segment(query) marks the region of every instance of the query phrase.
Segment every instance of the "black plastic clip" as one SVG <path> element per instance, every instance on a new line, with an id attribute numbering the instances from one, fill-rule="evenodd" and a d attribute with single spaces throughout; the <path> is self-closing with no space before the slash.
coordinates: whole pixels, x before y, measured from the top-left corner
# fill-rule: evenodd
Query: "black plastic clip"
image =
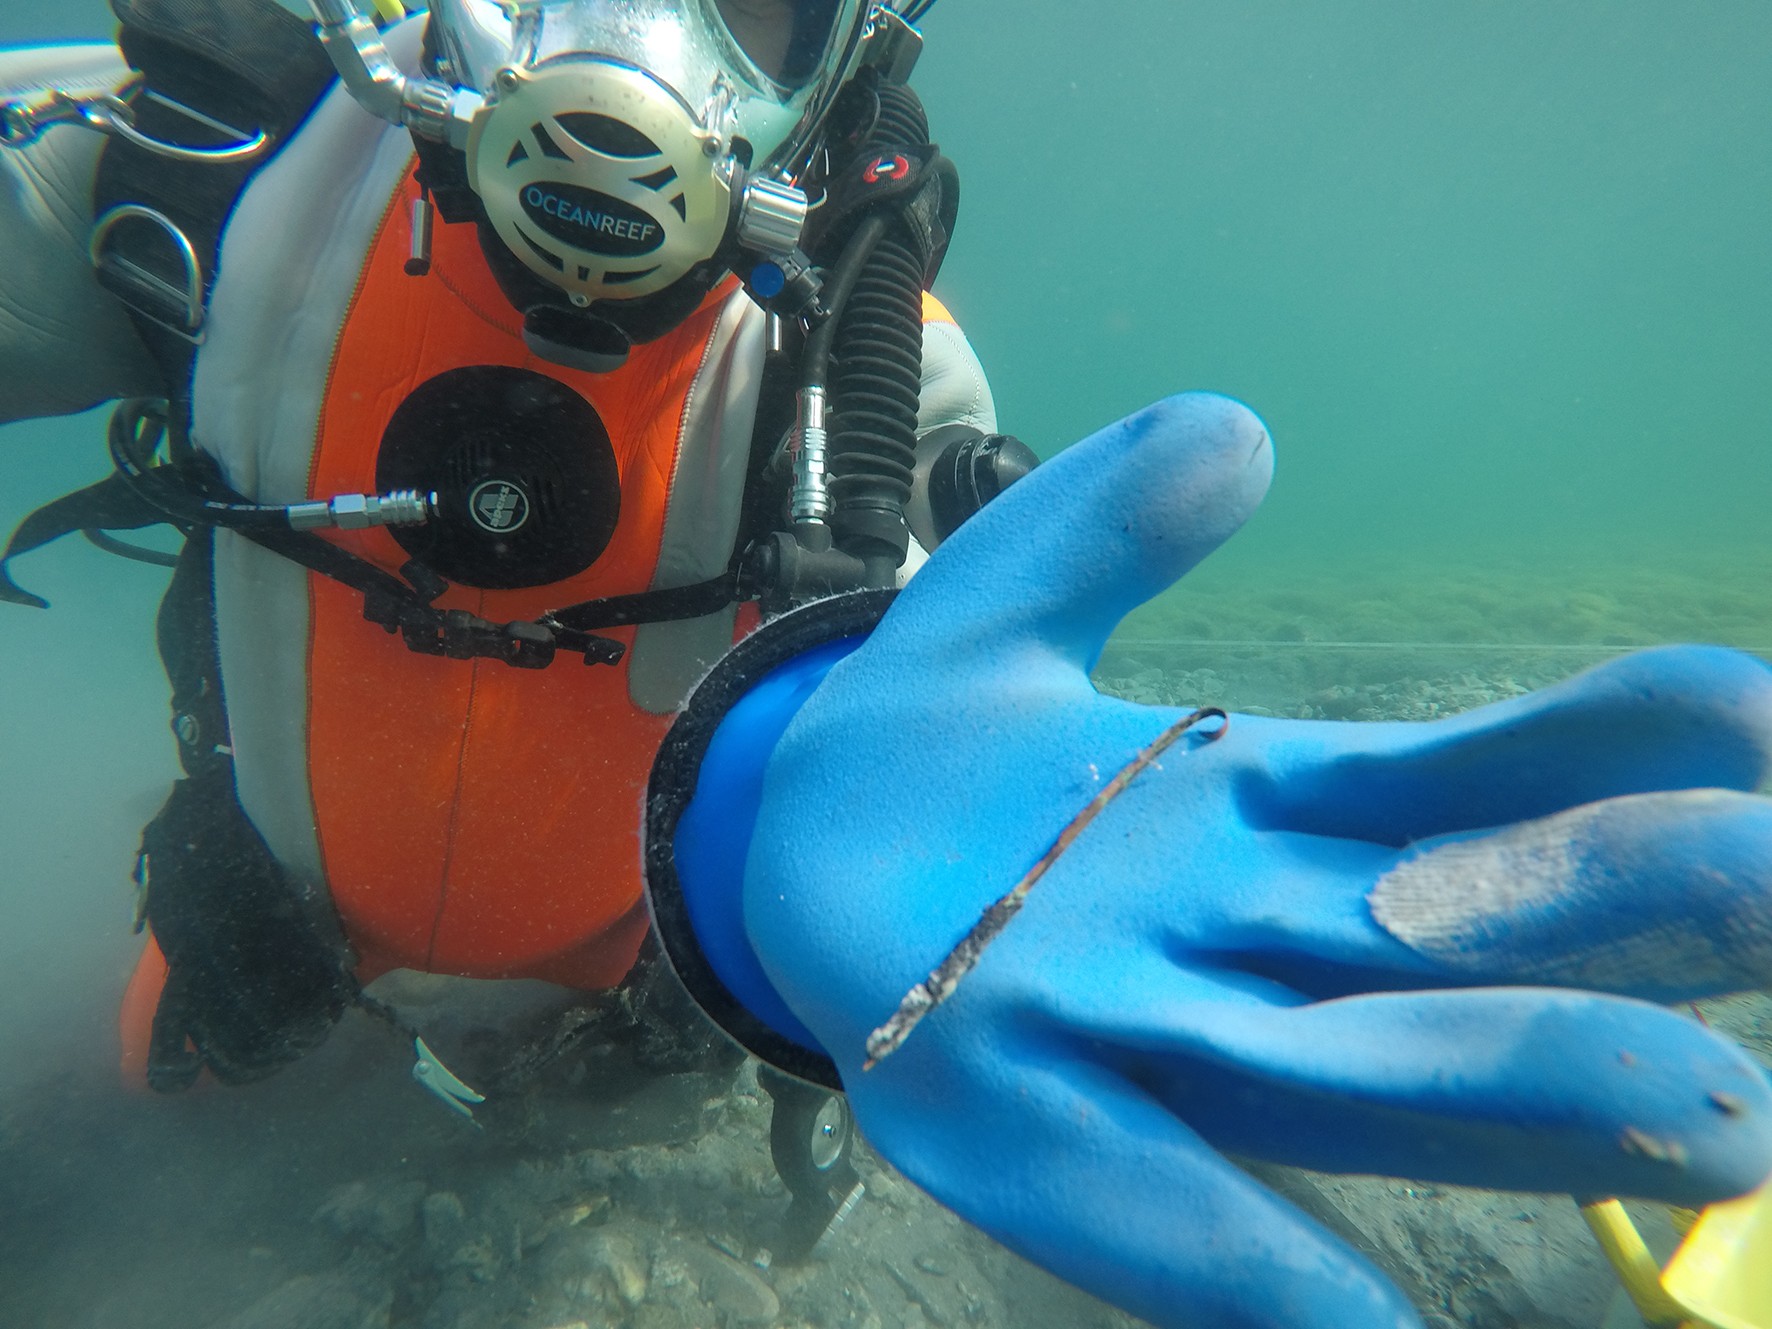
<path id="1" fill-rule="evenodd" d="M 589 633 L 554 629 L 527 620 L 498 624 L 461 610 L 436 610 L 411 598 L 373 589 L 364 591 L 364 617 L 390 633 L 399 632 L 408 648 L 416 653 L 461 660 L 495 659 L 516 668 L 545 669 L 562 649 L 581 656 L 587 665 L 618 665 L 627 654 L 623 642 Z"/>

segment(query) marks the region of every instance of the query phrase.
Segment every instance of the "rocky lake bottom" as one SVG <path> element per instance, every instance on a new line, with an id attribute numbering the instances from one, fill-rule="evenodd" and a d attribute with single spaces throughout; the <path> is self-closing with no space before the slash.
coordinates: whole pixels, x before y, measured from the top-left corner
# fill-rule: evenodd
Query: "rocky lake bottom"
<path id="1" fill-rule="evenodd" d="M 475 985 L 393 975 L 379 987 L 465 1077 L 499 1082 L 475 1129 L 414 1086 L 409 1052 L 387 1028 L 354 1015 L 316 1055 L 260 1085 L 156 1100 L 127 1096 L 91 1067 L 14 1081 L 0 1108 L 0 1322 L 44 1329 L 831 1329 L 1105 1329 L 1134 1322 L 1021 1262 L 925 1197 L 860 1145 L 852 1162 L 864 1196 L 809 1254 L 769 1150 L 770 1099 L 754 1067 L 716 1049 L 650 1047 L 645 1037 L 599 1037 L 617 1016 L 538 985 Z M 1400 594 L 1344 576 L 1256 593 L 1226 582 L 1139 612 L 1103 658 L 1097 684 L 1131 700 L 1320 719 L 1428 720 L 1545 685 L 1631 645 L 1710 636 L 1750 646 L 1772 640 L 1762 596 L 1709 580 L 1571 591 L 1551 577 L 1524 572 L 1513 582 L 1421 576 Z M 1636 1324 L 1571 1199 L 1261 1168 L 1262 1177 L 1367 1253 L 1405 1288 L 1434 1329 L 1622 1329 Z M 1705 1004 L 1705 1015 L 1772 1067 L 1772 1000 L 1754 993 Z M 520 1075 L 489 1051 L 510 1027 L 556 1032 Z M 1653 1246 L 1672 1242 L 1665 1211 L 1634 1209 Z"/>

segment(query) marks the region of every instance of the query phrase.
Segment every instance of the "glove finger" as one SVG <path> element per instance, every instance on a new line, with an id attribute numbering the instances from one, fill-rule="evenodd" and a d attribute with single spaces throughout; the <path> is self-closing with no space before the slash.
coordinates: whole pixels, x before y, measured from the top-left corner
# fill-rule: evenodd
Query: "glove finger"
<path id="1" fill-rule="evenodd" d="M 1166 399 L 1069 448 L 1008 489 L 945 542 L 900 598 L 875 642 L 897 641 L 916 658 L 946 658 L 958 641 L 975 660 L 981 653 L 996 662 L 1033 644 L 1056 651 L 1086 672 L 1121 617 L 1174 582 L 1238 529 L 1261 502 L 1271 479 L 1274 455 L 1266 428 L 1248 408 L 1221 396 L 1191 392 Z"/>
<path id="2" fill-rule="evenodd" d="M 1399 1291 L 1358 1253 L 1223 1159 L 1136 1086 L 1092 1063 L 1064 1064 L 995 1043 L 990 1064 L 960 1073 L 914 1040 L 891 1063 L 849 1081 L 856 1118 L 867 1137 L 898 1168 L 943 1203 L 1025 1257 L 1161 1329 L 1399 1329 L 1420 1324 Z M 970 1086 L 962 1113 L 945 1085 Z"/>
<path id="3" fill-rule="evenodd" d="M 1748 655 L 1720 648 L 1684 646 L 1640 652 L 1614 660 L 1548 689 L 1426 724 L 1342 724 L 1304 727 L 1276 746 L 1271 765 L 1285 774 L 1252 793 L 1250 816 L 1268 826 L 1401 846 L 1418 839 L 1543 817 L 1579 804 L 1627 794 L 1707 786 L 1752 792 L 1772 775 L 1772 669 Z"/>
<path id="4" fill-rule="evenodd" d="M 1536 988 L 1495 988 L 1353 997 L 1289 1007 L 1259 1004 L 1230 986 L 1202 1001 L 1198 977 L 1173 976 L 1158 992 L 1174 993 L 1179 981 L 1194 988 L 1186 1000 L 1103 1003 L 1091 1013 L 1075 993 L 1065 1011 L 1081 1036 L 1118 1050 L 1135 1077 L 1191 1127 L 1219 1149 L 1321 1170 L 1407 1176 L 1502 1189 L 1639 1196 L 1694 1207 L 1751 1190 L 1772 1173 L 1772 1083 L 1743 1051 L 1694 1022 L 1655 1005 L 1623 998 Z"/>
<path id="5" fill-rule="evenodd" d="M 1668 1002 L 1772 986 L 1772 800 L 1717 789 L 1614 798 L 1497 831 L 1432 840 L 1414 847 L 1374 885 L 1367 899 L 1375 924 L 1452 979 L 1468 983 L 1529 983 L 1603 990 Z"/>
<path id="6" fill-rule="evenodd" d="M 1670 1003 L 1772 986 L 1772 800 L 1715 789 L 1624 796 L 1495 830 L 1428 839 L 1398 852 L 1361 842 L 1282 833 L 1265 835 L 1263 868 L 1247 885 L 1226 884 L 1212 900 L 1222 964 L 1277 981 L 1296 993 L 1318 999 L 1400 988 L 1503 985 L 1567 986 Z"/>

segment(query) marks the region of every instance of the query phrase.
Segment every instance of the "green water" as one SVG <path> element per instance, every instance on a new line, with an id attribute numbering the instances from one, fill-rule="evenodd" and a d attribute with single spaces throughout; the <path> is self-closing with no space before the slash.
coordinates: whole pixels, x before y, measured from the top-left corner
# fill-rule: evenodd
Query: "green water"
<path id="1" fill-rule="evenodd" d="M 1390 630 L 1413 633 L 1414 584 L 1468 581 L 1555 604 L 1560 584 L 1633 601 L 1628 639 L 1689 632 L 1753 645 L 1772 644 L 1772 435 L 1765 391 L 1772 359 L 1772 7 L 1749 0 L 1708 3 L 1257 3 L 1220 6 L 1150 0 L 984 6 L 950 1 L 937 10 L 920 84 L 967 185 L 962 231 L 942 286 L 990 367 L 1005 424 L 1049 450 L 1176 388 L 1216 388 L 1255 406 L 1275 433 L 1281 467 L 1269 503 L 1248 530 L 1199 575 L 1201 584 L 1261 596 L 1278 583 L 1306 581 L 1331 619 L 1338 573 L 1401 602 Z M 1661 600 L 1700 601 L 1667 615 Z"/>

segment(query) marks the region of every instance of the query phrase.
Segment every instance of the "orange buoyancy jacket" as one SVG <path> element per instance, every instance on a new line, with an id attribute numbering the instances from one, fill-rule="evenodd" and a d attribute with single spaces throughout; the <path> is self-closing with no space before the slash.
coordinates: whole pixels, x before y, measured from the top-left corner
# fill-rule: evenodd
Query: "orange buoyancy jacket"
<path id="1" fill-rule="evenodd" d="M 339 583 L 311 574 L 309 771 L 325 876 L 348 937 L 368 971 L 399 967 L 484 978 L 530 976 L 584 987 L 614 984 L 629 968 L 644 930 L 639 831 L 648 776 L 671 716 L 639 704 L 631 693 L 632 651 L 615 667 L 581 667 L 566 661 L 536 672 L 485 659 L 464 661 L 412 654 L 396 637 L 364 619 L 361 596 Z M 438 604 L 496 622 L 530 619 L 560 606 L 653 586 L 674 479 L 680 483 L 680 445 L 718 321 L 740 295 L 729 281 L 673 333 L 635 349 L 620 370 L 596 375 L 549 364 L 530 353 L 468 227 L 445 227 L 434 244 L 431 277 L 417 281 L 405 274 L 410 183 L 396 198 L 370 256 L 331 371 L 309 488 L 311 497 L 376 491 L 376 448 L 391 415 L 419 385 L 461 367 L 495 365 L 531 370 L 568 386 L 590 404 L 608 431 L 620 476 L 619 518 L 608 546 L 584 572 L 548 585 L 507 591 L 451 587 Z M 391 572 L 409 557 L 384 529 L 336 534 L 332 539 Z M 632 647 L 636 628 L 608 632 Z M 932 321 L 946 317 L 932 297 L 926 309 Z"/>
<path id="2" fill-rule="evenodd" d="M 587 986 L 612 984 L 629 968 L 641 934 L 638 828 L 647 776 L 670 717 L 639 707 L 628 693 L 632 653 L 615 667 L 556 666 L 532 672 L 487 659 L 466 661 L 419 655 L 364 617 L 361 595 L 339 583 L 311 574 L 308 735 L 310 781 L 326 879 L 349 938 L 370 970 L 397 966 L 478 977 L 530 976 Z M 431 275 L 415 280 L 404 272 L 408 184 L 396 198 L 369 258 L 332 365 L 312 467 L 311 496 L 377 492 L 377 452 L 392 414 L 420 385 L 452 370 L 487 365 L 529 369 L 564 384 L 589 403 L 606 427 L 620 477 L 619 516 L 607 547 L 584 572 L 549 585 L 496 591 L 453 586 L 437 604 L 498 622 L 528 619 L 570 603 L 645 590 L 653 584 L 685 417 L 731 287 L 715 292 L 683 326 L 634 352 L 616 372 L 595 375 L 544 363 L 526 349 L 518 316 L 500 295 L 470 227 L 444 227 L 436 238 Z M 386 569 L 396 572 L 409 556 L 384 529 L 333 535 L 333 540 Z M 634 628 L 609 632 L 632 648 Z"/>

